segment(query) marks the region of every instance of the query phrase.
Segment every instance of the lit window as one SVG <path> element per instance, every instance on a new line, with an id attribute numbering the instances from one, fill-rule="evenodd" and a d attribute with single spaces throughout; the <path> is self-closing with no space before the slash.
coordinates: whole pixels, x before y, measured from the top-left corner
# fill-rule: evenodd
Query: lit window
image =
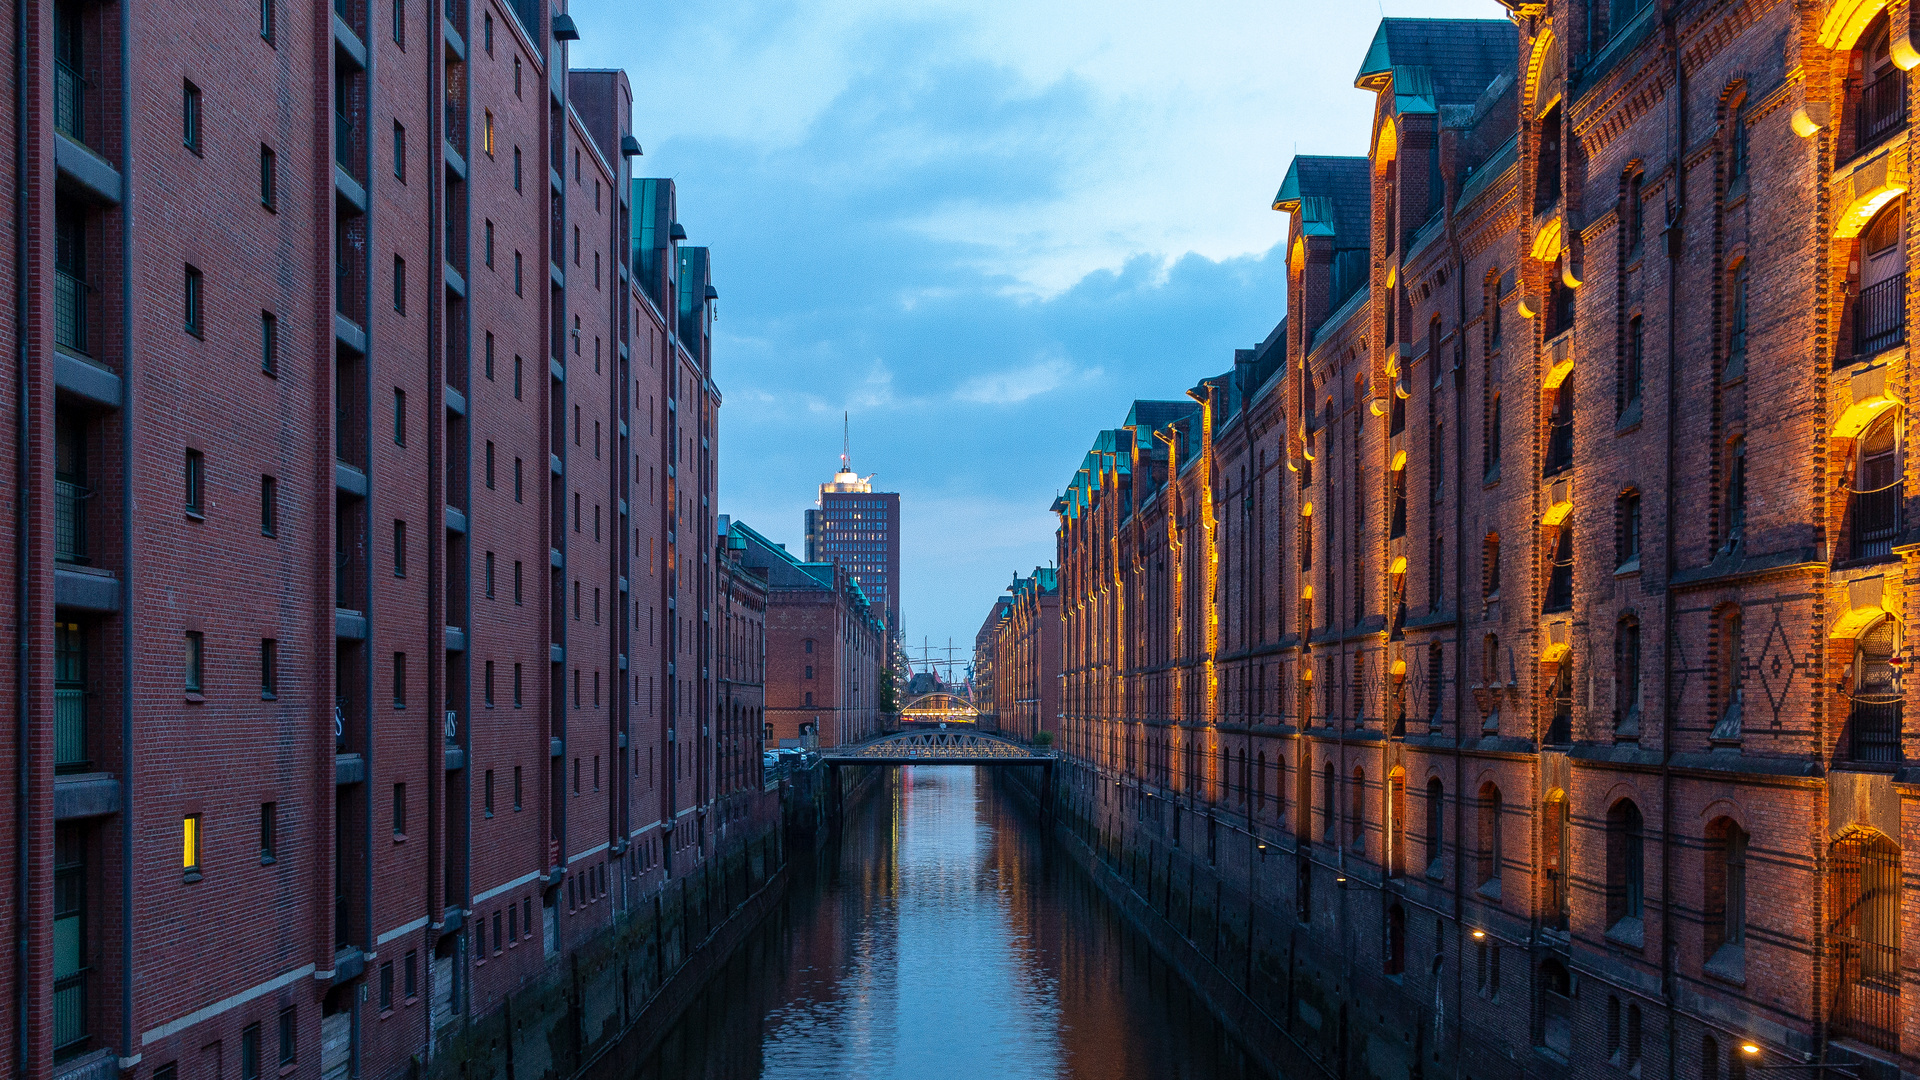
<path id="1" fill-rule="evenodd" d="M 183 870 L 188 880 L 192 881 L 200 879 L 200 815 L 188 815 L 183 818 L 182 836 Z"/>

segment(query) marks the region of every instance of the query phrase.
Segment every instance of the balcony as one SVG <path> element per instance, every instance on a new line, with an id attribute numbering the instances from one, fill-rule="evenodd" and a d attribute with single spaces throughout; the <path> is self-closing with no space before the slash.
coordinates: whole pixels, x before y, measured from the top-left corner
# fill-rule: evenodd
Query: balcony
<path id="1" fill-rule="evenodd" d="M 89 355 L 88 312 L 88 294 L 91 288 L 78 277 L 56 268 L 55 275 L 54 318 L 55 346 L 84 355 Z"/>
<path id="2" fill-rule="evenodd" d="M 1862 289 L 1855 302 L 1855 355 L 1868 357 L 1905 342 L 1905 274 L 1898 274 L 1893 277 Z"/>
<path id="3" fill-rule="evenodd" d="M 1902 480 L 1876 490 L 1851 492 L 1850 497 L 1851 537 L 1851 556 L 1855 559 L 1883 558 L 1891 555 L 1891 547 L 1901 528 L 1901 514 L 1904 495 Z"/>
<path id="4" fill-rule="evenodd" d="M 85 144 L 85 109 L 86 83 L 77 71 L 62 62 L 56 61 L 54 85 L 54 122 L 56 130 L 81 143 Z"/>
<path id="5" fill-rule="evenodd" d="M 55 561 L 69 563 L 84 563 L 88 561 L 86 503 L 92 494 L 91 489 L 69 482 L 56 480 L 54 484 L 55 522 Z"/>
<path id="6" fill-rule="evenodd" d="M 63 1059 L 84 1050 L 89 1038 L 87 996 L 87 970 L 83 968 L 78 971 L 55 979 L 53 993 L 53 1033 L 56 1059 Z"/>
<path id="7" fill-rule="evenodd" d="M 1900 760 L 1900 738 L 1903 709 L 1902 698 L 1882 694 L 1870 695 L 1855 695 L 1850 715 L 1851 743 L 1851 760 L 1862 763 L 1893 764 Z"/>
<path id="8" fill-rule="evenodd" d="M 1906 123 L 1906 73 L 1894 68 L 1862 88 L 1855 103 L 1856 153 L 1866 150 L 1904 127 Z"/>

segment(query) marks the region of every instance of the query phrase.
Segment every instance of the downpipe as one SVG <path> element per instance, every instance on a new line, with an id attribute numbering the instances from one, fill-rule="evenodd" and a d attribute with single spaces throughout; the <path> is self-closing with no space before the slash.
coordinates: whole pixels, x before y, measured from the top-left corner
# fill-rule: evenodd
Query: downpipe
<path id="1" fill-rule="evenodd" d="M 1661 894 L 1662 915 L 1661 988 L 1665 1015 L 1667 1080 L 1677 1080 L 1674 948 L 1672 933 L 1672 819 L 1671 734 L 1674 721 L 1673 648 L 1676 638 L 1672 582 L 1676 547 L 1676 512 L 1675 466 L 1679 403 L 1678 386 L 1679 366 L 1677 322 L 1678 306 L 1677 280 L 1684 243 L 1683 221 L 1686 203 L 1685 149 L 1687 144 L 1686 75 L 1677 40 L 1676 0 L 1663 0 L 1662 30 L 1673 81 L 1674 136 L 1669 149 L 1675 195 L 1667 216 L 1665 233 L 1667 258 L 1667 415 L 1664 454 L 1665 518 L 1663 525 L 1663 691 L 1660 760 L 1662 833 L 1661 856 L 1662 869 Z"/>
<path id="2" fill-rule="evenodd" d="M 14 213 L 14 288 L 16 377 L 15 486 L 15 749 L 14 842 L 15 864 L 14 899 L 14 1074 L 27 1075 L 29 1010 L 27 994 L 30 832 L 27 794 L 29 778 L 28 672 L 30 619 L 27 585 L 29 580 L 28 421 L 28 305 L 26 237 L 26 145 L 25 60 L 26 0 L 13 0 Z"/>

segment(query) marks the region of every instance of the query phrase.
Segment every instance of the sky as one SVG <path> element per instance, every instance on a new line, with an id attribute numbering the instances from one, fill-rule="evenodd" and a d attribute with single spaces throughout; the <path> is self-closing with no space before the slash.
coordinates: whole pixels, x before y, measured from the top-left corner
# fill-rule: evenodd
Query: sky
<path id="1" fill-rule="evenodd" d="M 956 646 L 964 659 L 991 605 L 1015 574 L 1052 564 L 1057 517 L 1048 509 L 1101 429 L 1119 425 L 1134 399 L 1168 399 L 1232 364 L 1233 349 L 1260 343 L 1285 313 L 1284 217 L 1270 206 L 1293 154 L 1364 154 L 1372 97 L 1351 84 L 1381 17 L 1501 17 L 1495 0 L 1208 0 L 1187 4 L 1101 0 L 731 0 L 723 4 L 666 4 L 653 0 L 574 0 L 576 66 L 626 68 L 635 86 L 639 175 L 673 177 L 689 242 L 711 247 L 718 293 L 713 372 L 721 392 L 719 509 L 803 555 L 804 513 L 839 462 L 843 415 L 850 417 L 853 468 L 902 497 L 902 620 L 910 648 Z"/>

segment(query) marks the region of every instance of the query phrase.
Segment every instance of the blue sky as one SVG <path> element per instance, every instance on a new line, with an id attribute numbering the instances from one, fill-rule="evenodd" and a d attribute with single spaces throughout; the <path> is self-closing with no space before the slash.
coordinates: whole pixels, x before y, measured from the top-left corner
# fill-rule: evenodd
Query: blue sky
<path id="1" fill-rule="evenodd" d="M 1494 0 L 1214 0 L 1182 5 L 1082 0 L 739 0 L 721 5 L 574 0 L 576 65 L 625 67 L 635 83 L 642 174 L 674 177 L 690 242 L 712 246 L 719 303 L 714 374 L 722 390 L 720 508 L 801 552 L 804 511 L 838 462 L 842 412 L 851 412 L 854 468 L 902 495 L 903 621 L 910 640 L 969 647 L 991 603 L 1011 577 L 1054 558 L 1051 504 L 1099 429 L 1119 423 L 1134 398 L 1171 398 L 1264 337 L 1284 313 L 1283 218 L 1269 206 L 1292 154 L 1363 153 L 1371 99 L 1351 82 L 1381 15 L 1500 17 Z"/>

